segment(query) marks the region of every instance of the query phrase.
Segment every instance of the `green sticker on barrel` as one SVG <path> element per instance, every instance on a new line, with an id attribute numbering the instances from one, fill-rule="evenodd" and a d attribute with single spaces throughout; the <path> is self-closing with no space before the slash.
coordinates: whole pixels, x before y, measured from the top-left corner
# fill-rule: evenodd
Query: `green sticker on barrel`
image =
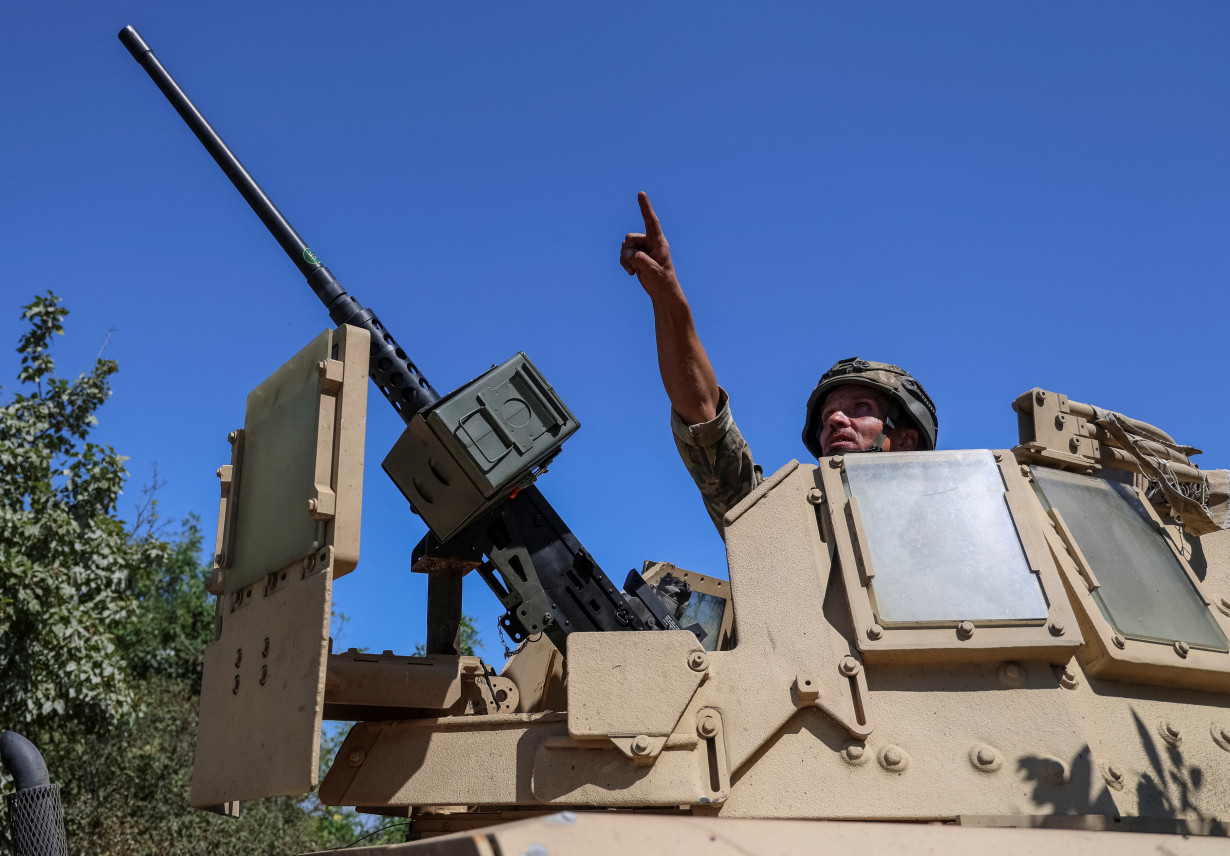
<path id="1" fill-rule="evenodd" d="M 305 261 L 310 264 L 317 265 L 321 263 L 318 258 L 310 248 L 305 247 L 302 253 L 302 256 Z"/>

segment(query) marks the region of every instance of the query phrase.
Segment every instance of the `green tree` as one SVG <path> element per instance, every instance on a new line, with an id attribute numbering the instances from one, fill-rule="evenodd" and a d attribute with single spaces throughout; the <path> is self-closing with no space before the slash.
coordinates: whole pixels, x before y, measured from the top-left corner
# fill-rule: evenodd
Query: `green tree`
<path id="1" fill-rule="evenodd" d="M 63 333 L 66 310 L 51 292 L 22 308 L 30 329 L 20 337 L 18 386 L 0 406 L 0 726 L 26 734 L 43 750 L 54 780 L 62 784 L 70 852 L 123 856 L 169 852 L 211 854 L 298 853 L 321 849 L 318 824 L 299 799 L 285 798 L 247 804 L 241 822 L 190 809 L 186 801 L 194 751 L 202 652 L 212 629 L 212 606 L 203 586 L 207 568 L 201 562 L 202 533 L 192 518 L 168 541 L 156 514 L 156 478 L 132 528 L 117 516 L 117 501 L 127 475 L 117 450 L 88 440 L 99 408 L 108 399 L 116 363 L 99 358 L 88 372 L 71 381 L 56 376 L 51 351 L 52 338 Z"/>
<path id="2" fill-rule="evenodd" d="M 66 310 L 51 292 L 22 308 L 31 328 L 19 340 L 19 389 L 0 409 L 0 637 L 0 721 L 46 746 L 54 742 L 68 723 L 96 731 L 113 724 L 130 712 L 133 698 L 111 630 L 127 618 L 135 603 L 126 590 L 133 570 L 157 559 L 148 552 L 154 543 L 131 543 L 114 510 L 125 476 L 122 457 L 111 447 L 86 440 L 97 420 L 94 413 L 110 394 L 109 378 L 116 370 L 115 362 L 98 358 L 90 372 L 70 381 L 55 376 L 51 337 L 62 333 Z"/>

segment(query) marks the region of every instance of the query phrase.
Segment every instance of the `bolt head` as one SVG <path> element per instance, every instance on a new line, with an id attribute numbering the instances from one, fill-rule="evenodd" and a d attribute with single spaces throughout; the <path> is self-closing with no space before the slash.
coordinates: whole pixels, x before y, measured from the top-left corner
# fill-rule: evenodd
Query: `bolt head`
<path id="1" fill-rule="evenodd" d="M 1165 721 L 1163 724 L 1164 733 L 1171 738 L 1176 738 L 1180 736 L 1179 730 L 1169 721 Z"/>
<path id="2" fill-rule="evenodd" d="M 884 629 L 878 624 L 873 624 L 866 629 L 866 634 L 869 639 L 874 641 L 879 640 L 883 637 Z"/>
<path id="3" fill-rule="evenodd" d="M 978 763 L 984 766 L 988 766 L 994 763 L 996 759 L 996 753 L 991 747 L 982 747 L 977 752 L 976 756 Z"/>
<path id="4" fill-rule="evenodd" d="M 318 506 L 318 502 L 316 498 L 308 498 L 308 510 L 313 513 L 317 511 Z"/>
<path id="5" fill-rule="evenodd" d="M 632 753 L 639 756 L 647 755 L 651 748 L 650 738 L 646 735 L 638 735 L 634 740 L 631 746 Z"/>
<path id="6" fill-rule="evenodd" d="M 694 671 L 705 671 L 708 665 L 708 661 L 706 653 L 702 651 L 694 651 L 689 655 L 688 662 L 688 666 Z"/>
<path id="7" fill-rule="evenodd" d="M 352 767 L 357 767 L 361 766 L 365 759 L 365 751 L 361 749 L 354 749 L 348 754 L 347 761 L 348 765 Z"/>
<path id="8" fill-rule="evenodd" d="M 852 677 L 857 675 L 861 670 L 861 665 L 857 659 L 846 655 L 840 662 L 839 667 L 840 673 L 847 677 Z"/>
<path id="9" fill-rule="evenodd" d="M 1066 689 L 1073 689 L 1079 685 L 1079 676 L 1071 669 L 1065 666 L 1060 675 L 1060 685 Z"/>
<path id="10" fill-rule="evenodd" d="M 1057 429 L 1062 429 L 1066 421 L 1066 414 L 1060 413 L 1055 415 L 1055 424 Z"/>
<path id="11" fill-rule="evenodd" d="M 1126 646 L 1126 638 L 1119 634 L 1114 634 L 1112 637 L 1112 641 L 1115 646 L 1120 649 L 1124 649 Z"/>
<path id="12" fill-rule="evenodd" d="M 839 469 L 843 466 L 844 462 L 844 457 L 840 456 L 834 456 L 829 459 L 829 466 L 835 469 Z"/>
<path id="13" fill-rule="evenodd" d="M 1113 764 L 1108 764 L 1106 768 L 1106 773 L 1109 778 L 1115 781 L 1121 781 L 1123 777 L 1123 773 L 1118 767 Z"/>
<path id="14" fill-rule="evenodd" d="M 1065 631 L 1065 627 L 1063 623 L 1057 620 L 1049 623 L 1048 628 L 1051 635 L 1058 637 L 1064 635 Z"/>
<path id="15" fill-rule="evenodd" d="M 845 748 L 846 757 L 852 760 L 859 760 L 865 755 L 865 749 L 863 745 L 856 743 L 850 743 Z"/>
<path id="16" fill-rule="evenodd" d="M 962 639 L 968 639 L 972 637 L 975 631 L 975 627 L 973 623 L 969 621 L 961 621 L 957 627 L 957 635 Z"/>
<path id="17" fill-rule="evenodd" d="M 237 431 L 231 431 L 228 435 L 228 443 L 234 444 L 237 440 Z"/>
<path id="18" fill-rule="evenodd" d="M 807 494 L 807 500 L 810 504 L 817 505 L 821 504 L 823 501 L 823 494 L 821 490 L 817 488 L 811 488 Z"/>
<path id="19" fill-rule="evenodd" d="M 1036 404 L 1040 406 L 1044 404 L 1046 397 L 1046 392 L 1040 389 L 1035 392 L 1035 400 Z"/>
<path id="20" fill-rule="evenodd" d="M 1073 453 L 1077 452 L 1080 448 L 1080 439 L 1076 437 L 1071 437 L 1069 440 L 1069 448 Z"/>
<path id="21" fill-rule="evenodd" d="M 1004 668 L 1005 676 L 1012 680 L 1020 680 L 1023 674 L 1023 672 L 1020 666 L 1014 663 L 1008 663 Z"/>
<path id="22" fill-rule="evenodd" d="M 904 759 L 903 755 L 900 749 L 890 746 L 884 750 L 882 757 L 886 766 L 892 767 L 896 767 L 901 765 Z"/>
<path id="23" fill-rule="evenodd" d="M 1175 642 L 1173 646 L 1175 653 L 1182 658 L 1186 658 L 1190 651 L 1190 646 L 1185 642 L 1180 640 Z"/>
<path id="24" fill-rule="evenodd" d="M 698 734 L 702 737 L 707 738 L 711 738 L 716 734 L 718 729 L 716 720 L 711 716 L 704 716 L 701 720 L 698 726 Z"/>

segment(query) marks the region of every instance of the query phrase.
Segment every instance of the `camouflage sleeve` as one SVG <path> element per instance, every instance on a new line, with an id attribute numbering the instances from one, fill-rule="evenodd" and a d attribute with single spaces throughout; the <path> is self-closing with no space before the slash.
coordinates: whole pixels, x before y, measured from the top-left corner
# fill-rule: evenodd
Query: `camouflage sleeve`
<path id="1" fill-rule="evenodd" d="M 721 389 L 717 416 L 711 421 L 690 426 L 672 409 L 671 422 L 676 446 L 685 465 L 699 489 L 706 508 L 719 533 L 724 535 L 723 518 L 726 512 L 754 489 L 763 479 L 761 468 L 755 465 L 749 447 L 732 419 L 726 391 Z"/>

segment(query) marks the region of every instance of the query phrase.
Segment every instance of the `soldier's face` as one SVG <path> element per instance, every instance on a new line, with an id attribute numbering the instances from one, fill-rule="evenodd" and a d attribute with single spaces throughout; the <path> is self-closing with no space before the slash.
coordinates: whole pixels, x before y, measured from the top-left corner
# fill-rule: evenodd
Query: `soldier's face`
<path id="1" fill-rule="evenodd" d="M 888 398 L 877 391 L 860 385 L 848 385 L 836 388 L 826 399 L 821 415 L 819 440 L 824 456 L 870 449 L 883 429 L 889 406 Z M 886 440 L 882 447 L 884 451 L 905 451 L 917 448 L 917 433 L 915 429 L 898 427 L 888 432 Z"/>

